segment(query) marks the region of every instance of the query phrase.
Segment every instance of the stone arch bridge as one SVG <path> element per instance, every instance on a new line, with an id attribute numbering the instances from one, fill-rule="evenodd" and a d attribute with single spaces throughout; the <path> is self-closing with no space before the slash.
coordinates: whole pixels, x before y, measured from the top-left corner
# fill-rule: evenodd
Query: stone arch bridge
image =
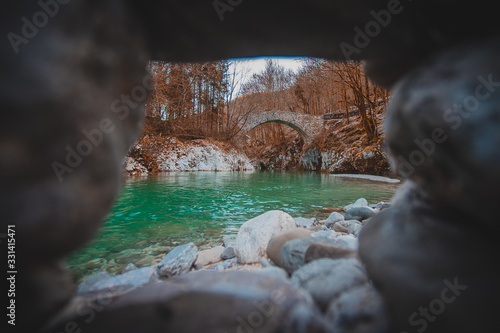
<path id="1" fill-rule="evenodd" d="M 319 134 L 324 127 L 324 115 L 312 115 L 286 111 L 279 111 L 266 111 L 249 113 L 244 119 L 244 124 L 239 135 L 242 137 L 255 128 L 263 124 L 270 123 L 279 123 L 287 125 L 297 131 L 304 139 L 306 143 L 312 142 L 315 136 Z"/>

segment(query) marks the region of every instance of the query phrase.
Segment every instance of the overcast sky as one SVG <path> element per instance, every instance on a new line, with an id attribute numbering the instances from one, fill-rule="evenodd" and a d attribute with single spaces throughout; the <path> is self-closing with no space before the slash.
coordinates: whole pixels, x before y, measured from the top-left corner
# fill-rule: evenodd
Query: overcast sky
<path id="1" fill-rule="evenodd" d="M 235 65 L 236 71 L 242 78 L 244 75 L 246 80 L 250 79 L 252 76 L 254 74 L 262 72 L 265 68 L 266 62 L 269 57 L 260 57 L 258 58 L 245 58 L 231 59 Z M 301 58 L 285 57 L 274 57 L 270 58 L 277 61 L 279 65 L 298 73 L 303 64 Z M 236 90 L 235 97 L 239 90 L 239 86 Z M 241 80 L 243 84 L 245 80 Z M 232 72 L 232 69 L 229 70 Z"/>

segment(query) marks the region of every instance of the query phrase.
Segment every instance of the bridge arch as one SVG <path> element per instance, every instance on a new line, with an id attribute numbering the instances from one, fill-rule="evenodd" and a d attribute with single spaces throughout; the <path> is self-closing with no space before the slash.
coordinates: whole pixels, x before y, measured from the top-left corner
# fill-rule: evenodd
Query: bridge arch
<path id="1" fill-rule="evenodd" d="M 256 127 L 250 128 L 251 129 L 245 131 L 245 134 L 249 132 L 255 128 L 259 127 L 261 125 L 269 123 L 278 123 L 283 124 L 290 127 L 299 133 L 304 139 L 308 139 L 310 137 L 309 136 L 305 131 L 304 129 L 293 123 L 287 121 L 279 120 L 271 120 L 269 121 L 263 122 L 256 125 L 254 126 Z"/>
<path id="2" fill-rule="evenodd" d="M 262 112 L 257 112 L 249 113 L 241 130 L 240 134 L 245 135 L 253 129 L 263 124 L 270 123 L 280 123 L 288 126 L 294 129 L 303 137 L 306 142 L 312 141 L 316 135 L 320 132 L 324 125 L 324 121 L 322 116 L 311 115 L 298 113 L 287 111 L 264 111 Z"/>

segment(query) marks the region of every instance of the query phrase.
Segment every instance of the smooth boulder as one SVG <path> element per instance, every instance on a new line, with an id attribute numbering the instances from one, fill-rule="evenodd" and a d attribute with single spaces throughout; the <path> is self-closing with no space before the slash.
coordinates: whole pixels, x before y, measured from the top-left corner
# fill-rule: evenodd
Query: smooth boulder
<path id="1" fill-rule="evenodd" d="M 311 244 L 316 243 L 328 244 L 332 245 L 336 244 L 336 240 L 322 237 L 310 237 L 304 238 L 291 240 L 285 243 L 282 248 L 280 252 L 281 266 L 290 274 L 297 270 L 299 268 L 305 265 L 305 254 Z"/>
<path id="2" fill-rule="evenodd" d="M 325 226 L 329 228 L 331 228 L 333 227 L 335 223 L 345 220 L 344 215 L 343 215 L 338 212 L 332 212 L 326 220 L 325 222 Z"/>
<path id="3" fill-rule="evenodd" d="M 357 259 L 351 258 L 345 259 L 321 259 L 315 260 L 301 267 L 292 274 L 291 280 L 299 286 L 309 292 L 318 306 L 323 310 L 326 310 L 329 304 L 343 293 L 352 288 L 366 283 L 368 280 L 366 273 L 362 265 Z"/>
<path id="4" fill-rule="evenodd" d="M 267 212 L 246 222 L 241 226 L 236 238 L 234 245 L 236 255 L 240 264 L 247 264 L 259 262 L 260 258 L 266 255 L 266 249 L 271 238 L 275 235 L 283 231 L 296 228 L 294 219 L 288 214 L 284 212 L 275 210 Z"/>
<path id="5" fill-rule="evenodd" d="M 389 331 L 388 323 L 388 319 L 385 313 L 384 303 L 382 298 L 372 285 L 367 283 L 351 289 L 341 294 L 339 298 L 333 301 L 329 306 L 326 317 L 331 324 L 332 332 L 353 333 L 383 333 Z"/>
<path id="6" fill-rule="evenodd" d="M 336 259 L 348 258 L 357 257 L 357 252 L 353 250 L 333 245 L 318 243 L 311 243 L 307 249 L 304 255 L 304 263 L 308 263 L 314 260 L 325 258 Z"/>
<path id="7" fill-rule="evenodd" d="M 369 207 L 354 207 L 347 210 L 346 209 L 345 219 L 348 220 L 354 220 L 363 221 L 375 215 L 376 215 L 377 212 L 373 209 Z"/>
<path id="8" fill-rule="evenodd" d="M 311 237 L 311 232 L 305 229 L 301 228 L 295 228 L 297 229 L 288 230 L 278 234 L 272 237 L 269 242 L 266 251 L 268 258 L 272 260 L 278 266 L 282 267 L 281 256 L 281 250 L 284 245 L 289 241 L 296 239 L 307 238 Z"/>
<path id="9" fill-rule="evenodd" d="M 350 209 L 360 207 L 368 207 L 368 201 L 364 198 L 359 198 L 352 204 L 350 204 L 344 207 L 344 211 L 346 212 Z"/>
<path id="10" fill-rule="evenodd" d="M 112 331 L 119 332 L 164 332 L 187 333 L 245 332 L 266 333 L 277 332 L 300 333 L 329 333 L 327 322 L 314 305 L 310 295 L 281 277 L 274 277 L 264 274 L 240 271 L 217 272 L 211 271 L 198 271 L 170 279 L 168 283 L 155 283 L 116 298 L 108 299 L 100 311 L 94 311 L 93 320 L 88 321 L 89 315 L 82 316 L 80 311 L 73 311 L 53 320 L 48 330 L 52 332 L 64 332 L 69 322 L 74 322 L 73 327 L 80 327 L 88 332 L 101 333 Z M 82 309 L 80 305 L 76 303 L 75 309 Z"/>

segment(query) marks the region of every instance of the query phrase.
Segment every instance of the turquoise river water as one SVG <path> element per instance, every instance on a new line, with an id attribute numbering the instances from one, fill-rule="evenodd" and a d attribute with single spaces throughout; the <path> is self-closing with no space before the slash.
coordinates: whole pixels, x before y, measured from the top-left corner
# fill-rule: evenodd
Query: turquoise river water
<path id="1" fill-rule="evenodd" d="M 390 199 L 397 187 L 391 184 L 342 178 L 337 178 L 331 175 L 305 172 L 266 171 L 268 172 L 218 172 L 168 173 L 155 176 L 126 179 L 114 207 L 105 220 L 99 233 L 91 243 L 68 259 L 68 264 L 76 280 L 101 270 L 106 270 L 112 273 L 118 272 L 126 265 L 131 262 L 138 266 L 149 265 L 162 256 L 175 245 L 192 242 L 202 248 L 207 248 L 222 243 L 222 236 L 237 233 L 239 228 L 244 222 L 269 210 L 282 210 L 295 217 L 315 217 L 323 220 L 329 215 L 321 209 L 332 207 L 342 207 L 362 197 L 373 203 Z"/>

